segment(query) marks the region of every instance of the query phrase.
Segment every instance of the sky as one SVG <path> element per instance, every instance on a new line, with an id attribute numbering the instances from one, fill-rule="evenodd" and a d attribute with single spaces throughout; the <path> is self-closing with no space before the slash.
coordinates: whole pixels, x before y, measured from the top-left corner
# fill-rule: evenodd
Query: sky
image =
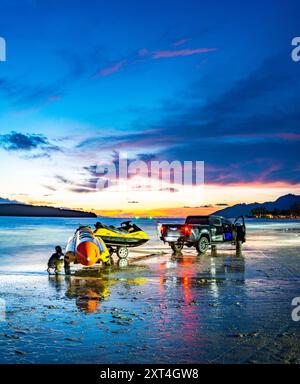
<path id="1" fill-rule="evenodd" d="M 76 0 L 63 2 L 56 0 L 0 0 L 0 36 L 6 41 L 6 62 L 0 60 L 0 197 L 32 204 L 93 210 L 100 214 L 120 216 L 184 216 L 191 213 L 210 213 L 234 203 L 273 200 L 286 193 L 299 193 L 300 87 L 300 63 L 291 59 L 292 39 L 300 34 L 299 19 L 300 1 L 267 1 L 135 0 Z M 151 161 L 204 162 L 204 184 L 193 181 L 183 188 L 175 183 L 172 192 L 159 182 L 159 173 L 151 189 L 144 186 L 145 174 L 140 173 L 127 179 L 118 178 L 124 188 L 118 191 L 112 186 L 100 190 L 98 182 L 104 177 L 99 163 L 116 164 L 124 153 L 130 162 L 143 161 L 150 167 Z"/>

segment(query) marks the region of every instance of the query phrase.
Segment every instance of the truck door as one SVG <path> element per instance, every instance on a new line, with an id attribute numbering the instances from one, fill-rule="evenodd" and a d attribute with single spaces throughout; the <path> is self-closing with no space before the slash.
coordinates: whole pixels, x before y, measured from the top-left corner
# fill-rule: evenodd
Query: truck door
<path id="1" fill-rule="evenodd" d="M 233 239 L 232 227 L 232 223 L 229 220 L 223 219 L 222 220 L 223 233 L 224 241 L 230 241 L 230 243 Z"/>
<path id="2" fill-rule="evenodd" d="M 211 232 L 211 236 L 212 242 L 222 242 L 223 240 L 223 231 L 222 222 L 220 218 L 216 218 L 212 217 L 210 219 Z"/>

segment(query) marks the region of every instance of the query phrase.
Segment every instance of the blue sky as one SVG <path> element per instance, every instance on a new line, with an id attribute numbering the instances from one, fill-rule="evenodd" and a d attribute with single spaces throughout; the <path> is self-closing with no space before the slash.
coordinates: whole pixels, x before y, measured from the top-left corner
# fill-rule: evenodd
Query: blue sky
<path id="1" fill-rule="evenodd" d="M 282 192 L 299 190 L 299 136 L 300 64 L 290 60 L 292 38 L 300 35 L 299 20 L 300 4 L 296 1 L 174 1 L 94 0 L 69 2 L 38 0 L 0 0 L 0 36 L 5 38 L 7 45 L 7 61 L 0 64 L 0 162 L 8 166 L 1 170 L 2 179 L 18 175 L 0 189 L 1 196 L 30 201 L 69 206 L 82 205 L 103 209 L 91 192 L 84 194 L 79 188 L 96 176 L 88 170 L 101 158 L 111 158 L 120 150 L 127 150 L 132 158 L 154 158 L 164 160 L 204 160 L 207 187 L 222 186 L 227 203 L 250 199 L 254 195 L 239 190 L 255 188 L 257 200 L 279 196 Z M 205 197 L 205 202 L 214 204 L 218 199 L 215 192 Z M 19 173 L 20 167 L 25 171 L 27 184 Z M 57 177 L 64 177 L 65 183 L 59 182 Z M 147 206 L 147 193 L 142 202 Z"/>

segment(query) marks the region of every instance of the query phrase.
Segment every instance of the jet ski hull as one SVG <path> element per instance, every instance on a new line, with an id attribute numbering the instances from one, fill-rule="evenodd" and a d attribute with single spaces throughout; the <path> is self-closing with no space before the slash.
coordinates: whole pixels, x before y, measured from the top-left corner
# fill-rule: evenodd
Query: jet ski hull
<path id="1" fill-rule="evenodd" d="M 135 247 L 139 246 L 147 242 L 149 240 L 147 239 L 127 238 L 123 238 L 111 236 L 101 236 L 101 239 L 105 242 L 106 246 L 118 246 Z M 96 235 L 97 237 L 99 236 L 97 235 Z"/>
<path id="2" fill-rule="evenodd" d="M 136 247 L 141 245 L 145 243 L 149 240 L 149 235 L 140 228 L 134 224 L 130 222 L 123 222 L 119 228 L 114 227 L 110 226 L 105 226 L 100 223 L 96 223 L 96 230 L 94 231 L 94 235 L 99 238 L 101 238 L 108 247 L 114 246 L 117 247 Z"/>

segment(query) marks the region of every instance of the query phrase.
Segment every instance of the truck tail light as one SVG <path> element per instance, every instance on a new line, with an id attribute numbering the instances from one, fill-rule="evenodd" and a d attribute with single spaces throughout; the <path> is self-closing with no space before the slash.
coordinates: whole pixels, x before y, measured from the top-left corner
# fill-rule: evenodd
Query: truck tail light
<path id="1" fill-rule="evenodd" d="M 191 234 L 191 230 L 190 226 L 186 225 L 185 224 L 182 228 L 182 231 L 183 235 L 190 236 Z"/>
<path id="2" fill-rule="evenodd" d="M 164 235 L 165 234 L 167 229 L 166 226 L 162 225 L 161 225 L 160 229 L 161 235 Z"/>

